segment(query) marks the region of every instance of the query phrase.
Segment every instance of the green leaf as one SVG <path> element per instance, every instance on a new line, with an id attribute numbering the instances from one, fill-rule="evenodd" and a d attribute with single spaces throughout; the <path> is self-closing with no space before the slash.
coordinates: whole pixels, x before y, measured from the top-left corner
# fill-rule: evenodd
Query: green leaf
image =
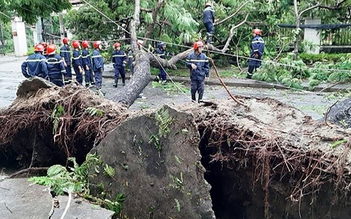
<path id="1" fill-rule="evenodd" d="M 331 148 L 335 148 L 337 146 L 346 142 L 348 141 L 346 139 L 342 139 L 342 140 L 337 141 L 332 144 L 331 147 Z"/>

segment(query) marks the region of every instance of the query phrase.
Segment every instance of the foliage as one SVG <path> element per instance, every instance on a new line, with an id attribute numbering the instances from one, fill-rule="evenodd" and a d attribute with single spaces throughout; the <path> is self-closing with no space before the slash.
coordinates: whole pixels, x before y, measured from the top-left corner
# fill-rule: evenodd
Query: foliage
<path id="1" fill-rule="evenodd" d="M 152 87 L 155 88 L 160 88 L 164 90 L 170 95 L 171 94 L 173 94 L 180 93 L 178 94 L 185 93 L 189 92 L 189 89 L 185 87 L 182 83 L 177 82 L 169 83 L 164 83 L 153 81 L 152 83 Z"/>
<path id="2" fill-rule="evenodd" d="M 169 114 L 169 113 L 168 109 L 163 109 L 163 108 L 155 112 L 156 125 L 157 125 L 159 129 L 157 134 L 152 134 L 149 139 L 148 144 L 153 143 L 156 149 L 160 152 L 162 148 L 161 141 L 160 143 L 160 138 L 165 137 L 166 137 L 166 135 L 170 133 L 170 130 L 169 125 L 174 121 L 172 117 Z"/>
<path id="3" fill-rule="evenodd" d="M 96 115 L 100 117 L 104 115 L 103 114 L 104 112 L 100 109 L 99 109 L 92 107 L 88 107 L 86 110 L 87 113 L 91 116 L 92 116 Z"/>
<path id="4" fill-rule="evenodd" d="M 254 79 L 261 80 L 269 82 L 279 82 L 289 87 L 298 89 L 302 89 L 301 83 L 303 78 L 308 77 L 310 73 L 309 68 L 301 61 L 303 60 L 298 60 L 294 61 L 291 57 L 287 56 L 289 57 L 282 58 L 279 63 L 267 60 L 264 61 L 262 65 L 259 69 L 253 76 Z"/>
<path id="5" fill-rule="evenodd" d="M 52 12 L 60 12 L 66 9 L 70 9 L 72 5 L 70 4 L 69 0 L 63 0 L 59 1 L 55 0 L 48 0 L 44 1 L 40 0 L 13 0 L 9 1 L 0 1 L 0 7 L 1 11 L 7 12 L 7 16 L 10 17 L 16 15 L 22 17 L 23 21 L 29 24 L 33 24 L 37 22 L 38 17 L 49 17 Z M 4 19 L 2 16 L 0 19 Z"/>
<path id="6" fill-rule="evenodd" d="M 60 120 L 60 118 L 65 112 L 64 108 L 60 105 L 55 105 L 55 106 L 52 113 L 51 114 L 50 118 L 52 119 L 53 125 L 53 133 L 54 135 L 57 131 Z"/>
<path id="7" fill-rule="evenodd" d="M 351 58 L 351 54 L 347 53 L 328 53 L 312 54 L 302 53 L 298 55 L 300 56 L 299 57 L 304 63 L 311 64 L 318 62 L 341 62 L 346 60 L 344 59 L 349 59 Z"/>
<path id="8" fill-rule="evenodd" d="M 158 135 L 160 137 L 166 137 L 166 135 L 170 133 L 170 130 L 169 125 L 171 125 L 172 124 L 174 120 L 170 115 L 168 109 L 161 109 L 156 112 L 155 113 L 156 124 L 157 124 L 159 128 Z"/>
<path id="9" fill-rule="evenodd" d="M 102 206 L 114 211 L 118 214 L 122 207 L 122 203 L 124 200 L 123 194 L 119 194 L 114 201 L 111 201 L 106 199 L 92 198 L 89 193 L 89 177 L 95 177 L 99 170 L 99 166 L 101 166 L 102 162 L 96 154 L 87 154 L 86 159 L 80 166 L 73 157 L 67 159 L 73 163 L 73 167 L 68 167 L 68 169 L 61 165 L 54 165 L 50 167 L 47 171 L 47 176 L 31 177 L 29 180 L 41 185 L 49 186 L 56 195 L 61 195 L 66 192 L 70 193 L 75 192 L 81 195 L 90 199 L 94 199 L 95 202 Z M 104 169 L 104 174 L 113 178 L 114 172 L 113 168 L 105 164 Z"/>

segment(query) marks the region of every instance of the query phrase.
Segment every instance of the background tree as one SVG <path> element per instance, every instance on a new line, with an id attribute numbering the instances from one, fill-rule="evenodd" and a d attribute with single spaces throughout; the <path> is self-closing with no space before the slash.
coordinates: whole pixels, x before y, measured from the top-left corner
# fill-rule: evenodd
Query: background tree
<path id="1" fill-rule="evenodd" d="M 38 17 L 49 17 L 52 12 L 60 12 L 66 9 L 70 9 L 72 6 L 69 0 L 63 0 L 59 1 L 55 0 L 44 0 L 46 1 L 38 0 L 13 0 L 9 1 L 0 1 L 0 11 L 9 15 L 10 16 L 16 15 L 17 16 L 22 17 L 23 21 L 29 24 L 33 24 L 37 22 Z M 4 19 L 1 15 L 0 19 Z"/>

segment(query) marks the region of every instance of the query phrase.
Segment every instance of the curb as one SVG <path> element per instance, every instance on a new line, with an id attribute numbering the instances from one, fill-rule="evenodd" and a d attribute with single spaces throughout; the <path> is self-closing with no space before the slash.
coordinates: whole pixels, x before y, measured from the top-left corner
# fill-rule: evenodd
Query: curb
<path id="1" fill-rule="evenodd" d="M 250 79 L 232 78 L 221 78 L 223 82 L 226 86 L 237 87 L 261 88 L 270 89 L 293 89 L 282 84 L 269 83 L 267 82 Z M 336 92 L 346 90 L 351 92 L 351 85 L 344 83 L 346 84 L 321 84 L 317 86 L 312 90 L 310 90 L 307 84 L 302 84 L 304 91 L 317 92 Z M 172 81 L 190 83 L 190 78 L 186 77 L 179 77 L 176 76 L 172 77 Z M 205 84 L 212 85 L 221 85 L 220 79 L 211 77 Z M 114 78 L 114 74 L 113 70 L 104 71 L 103 78 Z M 130 79 L 130 74 L 126 72 L 126 79 Z"/>

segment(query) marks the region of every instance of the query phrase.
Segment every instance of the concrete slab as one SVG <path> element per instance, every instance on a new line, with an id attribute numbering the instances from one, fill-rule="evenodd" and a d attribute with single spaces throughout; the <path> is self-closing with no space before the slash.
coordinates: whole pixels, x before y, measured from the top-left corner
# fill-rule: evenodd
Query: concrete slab
<path id="1" fill-rule="evenodd" d="M 26 178 L 17 178 L 15 179 L 4 179 L 0 181 L 0 219 L 43 219 L 47 218 L 54 219 L 61 219 L 68 202 L 68 196 L 60 196 L 53 198 L 48 187 L 34 184 Z M 69 208 L 64 218 L 87 219 L 111 219 L 114 214 L 114 212 L 89 203 L 87 200 L 80 198 L 72 198 Z M 54 199 L 57 200 L 54 205 Z"/>
<path id="2" fill-rule="evenodd" d="M 37 185 L 30 182 L 25 177 L 20 179 L 7 179 L 0 182 L 0 218 L 3 219 L 38 219 L 49 218 L 50 213 L 52 210 L 52 197 L 50 193 L 49 189 L 43 186 Z"/>
<path id="3" fill-rule="evenodd" d="M 83 199 L 78 197 L 79 198 L 73 198 L 71 201 L 70 206 L 65 217 L 65 218 L 86 219 L 111 219 L 115 212 L 100 207 L 100 206 L 92 204 Z M 59 208 L 54 208 L 54 212 L 50 219 L 60 219 L 63 214 L 65 209 L 68 202 L 68 196 L 59 196 L 55 198 L 58 200 L 59 204 Z"/>

